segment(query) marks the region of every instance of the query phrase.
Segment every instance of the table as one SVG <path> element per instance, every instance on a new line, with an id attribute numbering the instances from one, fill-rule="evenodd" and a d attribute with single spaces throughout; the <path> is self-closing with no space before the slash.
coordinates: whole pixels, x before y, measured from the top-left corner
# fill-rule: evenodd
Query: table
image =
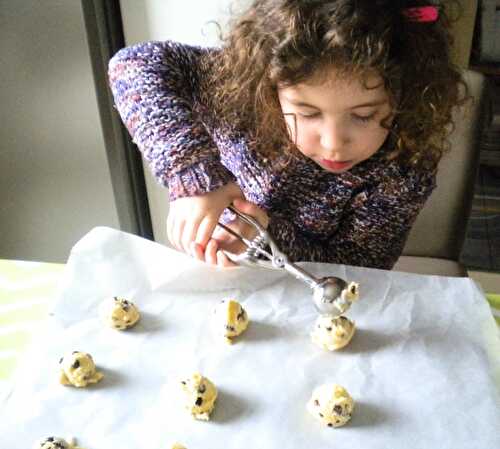
<path id="1" fill-rule="evenodd" d="M 39 322 L 45 318 L 50 304 L 54 299 L 57 293 L 58 283 L 63 273 L 64 264 L 26 261 L 8 260 L 0 260 L 0 393 L 9 381 L 15 369 L 17 359 L 28 344 L 38 328 Z M 500 294 L 487 293 L 486 295 L 496 321 L 500 327 Z"/>
<path id="2" fill-rule="evenodd" d="M 76 342 L 80 341 L 79 337 L 82 337 L 88 333 L 91 327 L 95 324 L 92 320 L 92 316 L 89 316 L 90 319 L 75 328 L 72 324 L 79 317 L 83 316 L 95 308 L 90 308 L 81 301 L 83 298 L 94 296 L 95 291 L 99 297 L 106 291 L 106 287 L 104 283 L 100 284 L 101 281 L 105 280 L 109 272 L 108 270 L 113 270 L 113 267 L 117 267 L 122 264 L 126 265 L 130 263 L 130 267 L 124 267 L 125 271 L 133 274 L 137 272 L 138 273 L 144 268 L 144 262 L 149 258 L 132 260 L 127 252 L 126 244 L 131 247 L 137 244 L 136 240 L 129 237 L 124 237 L 120 234 L 115 232 L 106 232 L 102 231 L 101 233 L 97 232 L 93 234 L 94 237 L 98 237 L 93 239 L 92 245 L 88 243 L 91 239 L 89 237 L 82 239 L 84 241 L 78 244 L 79 247 L 77 253 L 79 252 L 81 257 L 79 262 L 72 265 L 73 277 L 83 275 L 83 277 L 78 280 L 77 290 L 74 289 L 68 297 L 72 301 L 70 305 L 67 301 L 59 301 L 59 312 L 62 325 L 61 330 L 67 329 L 69 331 L 73 328 L 75 332 L 66 334 Z M 381 328 L 376 326 L 377 323 L 373 321 L 373 318 L 378 316 L 379 311 L 378 307 L 384 308 L 398 306 L 393 304 L 395 302 L 385 302 L 379 306 L 373 299 L 380 297 L 378 292 L 375 298 L 371 297 L 371 306 L 370 302 L 366 302 L 357 309 L 357 312 L 362 314 L 359 317 L 362 329 L 364 325 L 366 331 L 363 337 L 359 338 L 357 343 L 352 347 L 353 351 L 352 356 L 344 352 L 344 355 L 339 357 L 344 357 L 344 361 L 348 362 L 347 358 L 358 359 L 362 362 L 360 366 L 364 366 L 366 369 L 366 363 L 362 360 L 365 354 L 369 354 L 374 351 L 378 352 L 379 346 L 382 350 L 381 354 L 376 356 L 376 364 L 372 367 L 375 372 L 378 372 L 377 376 L 383 375 L 377 363 L 390 353 L 384 351 L 384 347 L 392 344 L 389 340 L 385 340 L 385 336 L 380 341 L 375 338 L 374 344 L 367 341 L 367 337 L 377 337 L 379 331 L 384 331 L 387 329 L 389 333 L 386 336 L 387 337 L 400 335 L 401 329 L 398 328 L 397 322 L 395 327 L 390 329 L 385 327 Z M 44 321 L 43 318 L 47 312 L 47 308 L 51 301 L 50 297 L 57 296 L 57 289 L 47 289 L 47 286 L 40 280 L 45 276 L 38 277 L 35 275 L 36 269 L 40 269 L 43 273 L 43 264 L 38 264 L 32 265 L 9 261 L 4 261 L 5 263 L 1 265 L 2 269 L 2 272 L 10 272 L 8 265 L 12 265 L 16 267 L 10 277 L 4 276 L 2 278 L 2 285 L 8 285 L 4 290 L 15 291 L 20 295 L 19 298 L 25 298 L 25 295 L 21 294 L 24 290 L 29 293 L 29 291 L 34 291 L 42 284 L 42 289 L 47 295 L 45 306 L 39 304 L 37 305 L 36 299 L 33 304 L 35 311 L 31 316 L 30 322 Z M 119 276 L 120 281 L 119 285 L 126 284 L 134 288 L 138 287 L 139 290 L 145 288 L 152 288 L 152 292 L 156 291 L 161 285 L 158 281 L 162 279 L 162 275 L 161 266 L 152 268 L 154 272 L 150 273 L 144 279 L 144 275 L 138 274 L 136 278 L 134 279 L 130 279 L 131 276 Z M 115 337 L 118 339 L 122 338 L 127 340 L 133 347 L 136 345 L 138 350 L 142 344 L 150 341 L 149 332 L 146 326 L 146 329 L 139 329 L 135 336 L 132 334 L 121 334 Z M 360 408 L 366 412 L 368 409 L 368 415 L 360 416 L 361 421 L 358 419 L 357 425 L 353 425 L 355 430 L 357 426 L 359 431 L 366 432 L 372 430 L 371 428 L 372 423 L 368 418 L 374 417 L 373 413 L 377 414 L 377 407 L 370 409 L 370 400 Z M 138 378 L 139 371 L 133 371 L 128 374 L 127 361 L 120 359 L 120 355 L 115 352 L 113 356 L 115 358 L 109 360 L 108 367 L 113 368 L 115 364 L 120 367 L 116 372 L 118 375 L 117 380 L 119 381 L 122 375 L 125 375 L 124 379 L 126 380 L 129 374 L 133 374 L 132 378 Z M 154 310 L 156 312 L 161 312 L 163 305 L 161 304 L 166 304 L 173 309 L 169 311 L 167 316 L 178 316 L 174 314 L 178 312 L 183 312 L 187 313 L 187 311 L 179 310 L 179 302 L 182 299 L 174 298 L 173 302 L 166 297 L 167 302 L 160 304 L 161 303 L 152 304 L 152 308 L 149 310 Z M 307 357 L 312 348 L 310 346 L 307 337 L 307 331 L 300 330 L 300 335 L 291 335 L 291 337 L 295 339 L 298 347 L 305 351 Z M 266 337 L 264 342 L 268 337 L 272 339 L 275 334 L 283 332 L 288 332 L 288 328 L 280 329 L 276 327 L 263 322 L 260 326 L 260 330 L 263 331 Z M 253 335 L 254 340 L 250 340 L 245 347 L 245 345 L 236 346 L 235 351 L 245 351 L 252 350 L 252 345 L 254 346 L 253 350 L 257 350 L 262 344 L 262 338 L 259 339 L 257 335 Z M 57 283 L 57 279 L 61 278 L 64 268 L 63 266 L 53 266 L 49 266 L 46 279 L 52 279 L 52 283 Z M 318 365 L 321 358 L 330 358 L 330 364 L 332 361 L 329 355 L 317 355 L 311 354 L 311 365 L 306 368 L 306 372 L 314 377 L 318 371 L 310 369 L 315 365 Z M 299 324 L 299 328 L 305 323 L 309 323 L 309 317 L 304 321 L 302 317 L 300 323 L 294 322 L 295 316 L 295 311 L 287 306 L 285 314 L 290 321 L 289 324 L 293 326 Z M 171 329 L 175 329 L 175 325 L 178 327 L 179 337 L 182 333 L 183 338 L 189 338 L 189 333 L 186 333 L 186 330 L 177 326 L 184 321 L 181 319 L 177 322 L 169 322 L 166 328 L 167 336 Z M 405 283 L 400 281 L 407 279 L 411 281 L 412 276 L 397 276 L 394 278 L 399 279 L 396 286 L 399 293 L 395 293 L 399 295 L 403 294 L 402 299 L 404 299 L 404 290 L 406 290 Z M 71 395 L 81 394 L 86 395 L 86 393 L 81 393 L 63 390 L 54 385 L 50 389 L 54 389 L 56 395 L 61 395 L 61 398 Z M 8 299 L 13 299 L 4 292 L 2 295 L 2 303 L 5 307 L 7 311 L 7 315 L 11 317 L 16 315 L 16 313 L 10 314 L 9 310 L 15 310 L 16 307 L 12 308 L 7 302 Z M 31 276 L 32 281 L 26 283 L 21 281 L 22 277 L 17 271 L 21 266 L 21 271 L 26 271 L 31 272 L 32 276 Z M 296 293 L 295 291 L 297 286 L 292 282 L 289 287 L 294 290 L 288 290 L 287 283 L 283 284 L 287 294 L 291 297 Z M 50 379 L 53 377 L 49 372 L 48 375 L 44 374 L 39 383 L 43 389 L 47 381 L 52 382 Z M 421 292 L 416 293 L 421 296 L 415 298 L 419 300 L 427 300 L 429 291 L 432 295 L 434 290 L 433 290 L 426 289 L 427 293 Z M 422 323 L 424 327 L 420 327 L 418 330 L 419 335 L 422 335 L 422 329 L 431 334 L 433 333 L 432 327 L 427 327 L 427 323 Z M 185 297 L 186 287 L 185 279 L 180 279 L 182 287 L 179 293 L 180 296 Z M 105 387 L 99 391 L 99 388 L 88 394 L 94 396 L 107 392 L 109 388 Z M 210 355 L 206 352 L 202 355 L 208 366 L 215 366 L 210 360 Z M 431 350 L 432 348 L 432 344 L 439 344 L 439 339 L 443 336 L 435 334 L 432 341 L 428 341 L 427 343 L 431 343 Z M 359 388 L 371 387 L 369 385 L 362 386 L 363 381 L 362 379 L 358 379 L 357 393 L 359 398 L 360 393 Z M 161 327 L 161 323 L 156 323 L 154 321 L 149 320 L 149 324 L 153 324 L 152 329 L 158 329 L 163 330 Z M 225 400 L 230 402 L 234 399 L 237 399 L 237 396 L 234 397 L 226 392 L 223 396 L 223 401 L 225 395 Z M 42 392 L 45 401 L 54 402 L 54 399 L 47 395 L 48 392 Z M 487 318 L 488 311 L 483 298 L 483 311 L 482 316 Z M 189 343 L 193 343 L 198 346 L 200 345 L 200 341 L 197 337 L 193 337 Z M 274 309 L 274 313 L 279 312 L 281 306 L 278 300 L 278 303 L 273 305 Z M 368 282 L 365 286 L 365 291 L 377 286 L 372 282 L 370 285 Z M 112 252 L 108 254 L 103 250 L 101 253 L 101 246 L 104 247 L 112 248 Z M 264 319 L 268 315 L 268 310 L 265 310 L 265 306 L 261 303 L 261 308 L 264 307 L 262 310 Z M 88 262 L 87 251 L 94 259 L 95 263 L 90 264 Z M 23 288 L 17 290 L 14 286 L 15 282 L 23 284 Z M 161 253 L 162 250 L 147 244 L 152 248 L 151 251 Z M 445 367 L 439 367 L 439 363 L 437 372 L 443 374 L 442 369 Z M 378 395 L 382 392 L 377 388 L 378 389 L 371 391 Z M 256 314 L 258 314 L 259 303 L 258 302 L 254 304 L 256 307 Z M 100 422 L 103 426 L 109 424 L 108 421 L 105 420 Z M 435 315 L 434 318 L 440 319 L 441 316 L 446 319 L 445 315 Z M 12 345 L 10 348 L 5 347 L 5 351 L 15 350 Z M 22 385 L 26 385 L 29 387 L 30 382 L 26 382 L 26 376 L 24 376 L 25 381 Z M 440 279 L 435 278 L 436 286 L 440 285 Z M 129 391 L 132 396 L 136 393 L 132 387 Z M 2 330 L 12 329 L 10 323 Z M 25 326 L 25 330 L 27 327 L 27 332 L 31 333 L 31 326 Z M 385 423 L 383 421 L 375 422 L 383 427 Z M 379 384 L 380 387 L 387 388 L 388 384 Z M 94 284 L 86 282 L 88 280 L 98 281 Z M 208 347 L 205 344 L 204 349 L 205 351 L 213 349 Z M 138 433 L 140 424 L 144 424 L 145 421 L 136 425 Z M 491 319 L 491 314 L 489 320 L 491 321 L 490 330 L 494 325 Z M 254 301 L 255 303 L 256 297 L 248 299 L 250 302 Z M 231 379 L 227 377 L 226 381 L 229 386 Z M 110 340 L 105 343 L 111 345 L 114 343 Z M 17 317 L 24 316 L 26 315 L 18 313 L 17 312 Z M 112 419 L 112 414 L 106 417 L 108 420 Z M 115 240 L 111 246 L 108 242 L 114 239 Z M 273 298 L 274 294 L 266 299 L 266 301 Z M 254 326 L 253 331 L 255 334 L 255 328 L 259 329 L 259 326 Z M 161 295 L 165 295 L 166 291 L 159 292 Z M 4 315 L 5 309 L 1 309 L 2 316 Z M 112 378 L 114 371 L 111 369 L 110 373 Z M 115 251 L 115 248 L 124 248 L 121 250 Z M 453 301 L 454 298 L 448 298 L 447 301 Z M 190 302 L 187 306 L 192 306 L 194 302 Z M 25 311 L 31 309 L 28 304 Z M 309 382 L 305 377 L 301 381 Z M 141 279 L 148 281 L 141 284 Z M 59 353 L 59 349 L 58 349 L 51 352 Z M 150 412 L 154 414 L 150 416 L 157 416 L 159 414 Z M 339 433 L 337 432 L 334 437 L 338 438 Z M 9 373 L 10 377 L 12 374 L 12 367 Z M 394 340 L 396 345 L 399 337 Z M 380 273 L 383 279 L 385 273 Z M 404 382 L 399 386 L 404 388 Z M 95 245 L 96 239 L 98 243 L 97 248 Z M 427 296 L 422 298 L 421 293 Z M 455 362 L 461 363 L 458 358 Z M 236 400 L 234 400 L 234 405 L 237 406 Z M 368 342 L 367 348 L 363 346 Z M 167 277 L 172 277 L 170 272 Z M 98 332 L 101 332 L 100 327 L 98 327 Z M 16 343 L 14 338 L 11 343 Z M 446 382 L 441 386 L 446 387 Z M 254 278 L 250 278 L 252 284 Z M 66 288 L 72 283 L 66 284 Z M 156 314 L 150 314 L 150 317 L 154 316 Z M 102 336 L 108 336 L 104 332 Z M 185 314 L 182 318 L 189 316 Z M 247 281 L 247 292 L 248 288 L 248 278 Z M 155 284 L 157 287 L 150 287 Z M 137 447 L 132 444 L 130 447 Z M 254 285 L 251 285 L 251 289 L 253 289 Z M 265 359 L 261 361 L 265 364 Z M 344 378 L 346 373 L 342 373 Z M 7 335 L 7 332 L 1 335 Z M 410 342 L 412 345 L 416 342 Z M 102 357 L 97 359 L 101 361 Z M 425 366 L 425 368 L 430 368 L 429 366 Z M 351 430 L 352 435 L 354 435 L 353 431 Z M 37 314 L 39 318 L 35 318 Z M 150 337 L 154 337 L 154 333 Z M 53 342 L 57 342 L 56 340 L 52 340 Z M 56 346 L 60 344 L 60 342 L 56 344 Z M 232 392 L 230 388 L 228 392 Z M 299 419 L 303 419 L 302 415 Z M 309 426 L 309 422 L 307 422 L 307 426 Z M 430 326 L 433 326 L 432 321 Z M 250 332 L 253 330 L 250 327 Z M 459 335 L 452 334 L 454 335 L 460 337 Z M 98 449 L 101 446 L 97 445 Z M 154 447 L 161 447 L 159 446 L 151 446 Z M 123 362 L 126 364 L 122 366 Z M 368 281 L 369 275 L 366 280 Z M 438 287 L 437 291 L 440 291 Z M 381 336 L 386 334 L 380 334 Z M 437 340 L 434 339 L 437 336 Z M 99 346 L 95 346 L 97 349 Z M 140 415 L 139 418 L 143 418 Z M 229 445 L 228 447 L 234 447 Z M 369 274 L 368 271 L 365 273 Z M 6 300 L 4 304 L 4 299 Z M 42 366 L 38 364 L 37 366 Z M 130 385 L 125 385 L 126 387 Z"/>
<path id="3" fill-rule="evenodd" d="M 46 318 L 49 305 L 56 297 L 58 285 L 64 270 L 64 264 L 8 260 L 0 260 L 0 398 L 14 372 L 18 358 L 29 343 L 39 327 L 40 322 Z"/>

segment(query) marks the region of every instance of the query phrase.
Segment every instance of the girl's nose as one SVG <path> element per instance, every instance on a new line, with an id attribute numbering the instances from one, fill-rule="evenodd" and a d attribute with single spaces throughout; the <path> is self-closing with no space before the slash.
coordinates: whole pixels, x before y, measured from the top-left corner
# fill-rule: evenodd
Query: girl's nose
<path id="1" fill-rule="evenodd" d="M 338 122 L 333 122 L 329 123 L 326 123 L 321 131 L 320 142 L 323 148 L 328 151 L 334 151 L 343 148 L 349 140 L 348 131 L 345 126 Z"/>

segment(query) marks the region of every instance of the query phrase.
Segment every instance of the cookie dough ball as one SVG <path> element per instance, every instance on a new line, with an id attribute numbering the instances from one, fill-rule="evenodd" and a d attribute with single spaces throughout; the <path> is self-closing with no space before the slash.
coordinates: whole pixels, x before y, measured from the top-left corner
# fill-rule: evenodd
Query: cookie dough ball
<path id="1" fill-rule="evenodd" d="M 354 401 L 347 391 L 341 386 L 334 384 L 328 384 L 317 387 L 314 391 L 311 398 L 306 407 L 310 413 L 324 424 L 330 427 L 340 427 L 347 423 L 351 418 L 354 406 Z"/>
<path id="2" fill-rule="evenodd" d="M 78 387 L 85 387 L 90 384 L 99 382 L 103 377 L 102 373 L 97 371 L 93 360 L 90 354 L 78 351 L 73 351 L 73 352 L 62 357 L 59 362 L 61 369 L 60 383 L 64 385 L 72 385 Z"/>
<path id="3" fill-rule="evenodd" d="M 332 351 L 339 349 L 347 345 L 352 338 L 355 332 L 355 323 L 344 316 L 337 317 L 327 316 L 319 316 L 316 321 L 311 336 L 312 341 L 321 348 Z"/>
<path id="4" fill-rule="evenodd" d="M 341 292 L 341 296 L 346 300 L 347 300 L 351 302 L 357 301 L 359 298 L 359 284 L 355 282 L 350 282 L 346 288 Z"/>
<path id="5" fill-rule="evenodd" d="M 354 282 L 350 282 L 342 291 L 339 298 L 336 299 L 334 304 L 338 311 L 337 316 L 342 314 L 346 312 L 351 306 L 353 302 L 357 301 L 359 298 L 359 284 Z"/>
<path id="6" fill-rule="evenodd" d="M 195 373 L 189 378 L 181 382 L 184 406 L 195 419 L 207 421 L 214 407 L 217 396 L 217 390 L 214 384 L 208 379 L 204 377 L 199 373 Z"/>
<path id="7" fill-rule="evenodd" d="M 175 443 L 172 447 L 171 449 L 186 449 L 185 446 L 181 445 L 182 444 Z"/>
<path id="8" fill-rule="evenodd" d="M 214 323 L 217 333 L 222 334 L 228 343 L 233 343 L 233 338 L 239 335 L 247 328 L 249 321 L 247 313 L 241 305 L 236 301 L 232 299 L 228 299 L 220 302 L 215 309 L 215 318 Z"/>
<path id="9" fill-rule="evenodd" d="M 104 321 L 117 330 L 124 330 L 132 327 L 139 321 L 140 317 L 139 311 L 135 304 L 128 300 L 114 296 L 111 300 L 106 300 L 101 307 L 101 314 Z"/>
<path id="10" fill-rule="evenodd" d="M 76 446 L 73 438 L 68 441 L 61 438 L 51 436 L 51 437 L 44 438 L 37 442 L 33 447 L 33 449 L 83 449 Z"/>

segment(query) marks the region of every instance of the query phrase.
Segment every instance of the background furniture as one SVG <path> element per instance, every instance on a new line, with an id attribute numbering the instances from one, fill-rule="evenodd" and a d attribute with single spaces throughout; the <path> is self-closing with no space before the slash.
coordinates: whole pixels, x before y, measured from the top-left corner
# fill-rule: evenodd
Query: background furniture
<path id="1" fill-rule="evenodd" d="M 455 128 L 450 137 L 451 151 L 442 158 L 437 177 L 437 186 L 418 217 L 408 239 L 402 255 L 395 268 L 395 270 L 426 274 L 435 274 L 455 276 L 466 276 L 466 270 L 459 261 L 461 249 L 465 238 L 467 222 L 470 213 L 475 182 L 479 160 L 479 142 L 481 127 L 485 114 L 485 83 L 484 76 L 478 72 L 466 71 L 465 77 L 473 102 L 464 109 L 456 112 L 456 121 Z"/>

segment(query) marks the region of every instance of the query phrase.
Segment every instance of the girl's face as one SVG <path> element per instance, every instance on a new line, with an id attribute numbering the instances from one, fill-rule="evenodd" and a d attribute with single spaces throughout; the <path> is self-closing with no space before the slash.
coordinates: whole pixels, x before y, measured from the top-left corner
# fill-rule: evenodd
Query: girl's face
<path id="1" fill-rule="evenodd" d="M 388 134 L 388 130 L 382 127 L 380 121 L 388 117 L 387 124 L 392 121 L 389 97 L 379 76 L 373 73 L 361 78 L 345 78 L 337 77 L 334 69 L 330 69 L 332 74 L 320 83 L 314 80 L 288 87 L 278 88 L 278 96 L 291 139 L 295 142 L 300 152 L 329 172 L 342 173 L 374 155 L 384 142 Z"/>

